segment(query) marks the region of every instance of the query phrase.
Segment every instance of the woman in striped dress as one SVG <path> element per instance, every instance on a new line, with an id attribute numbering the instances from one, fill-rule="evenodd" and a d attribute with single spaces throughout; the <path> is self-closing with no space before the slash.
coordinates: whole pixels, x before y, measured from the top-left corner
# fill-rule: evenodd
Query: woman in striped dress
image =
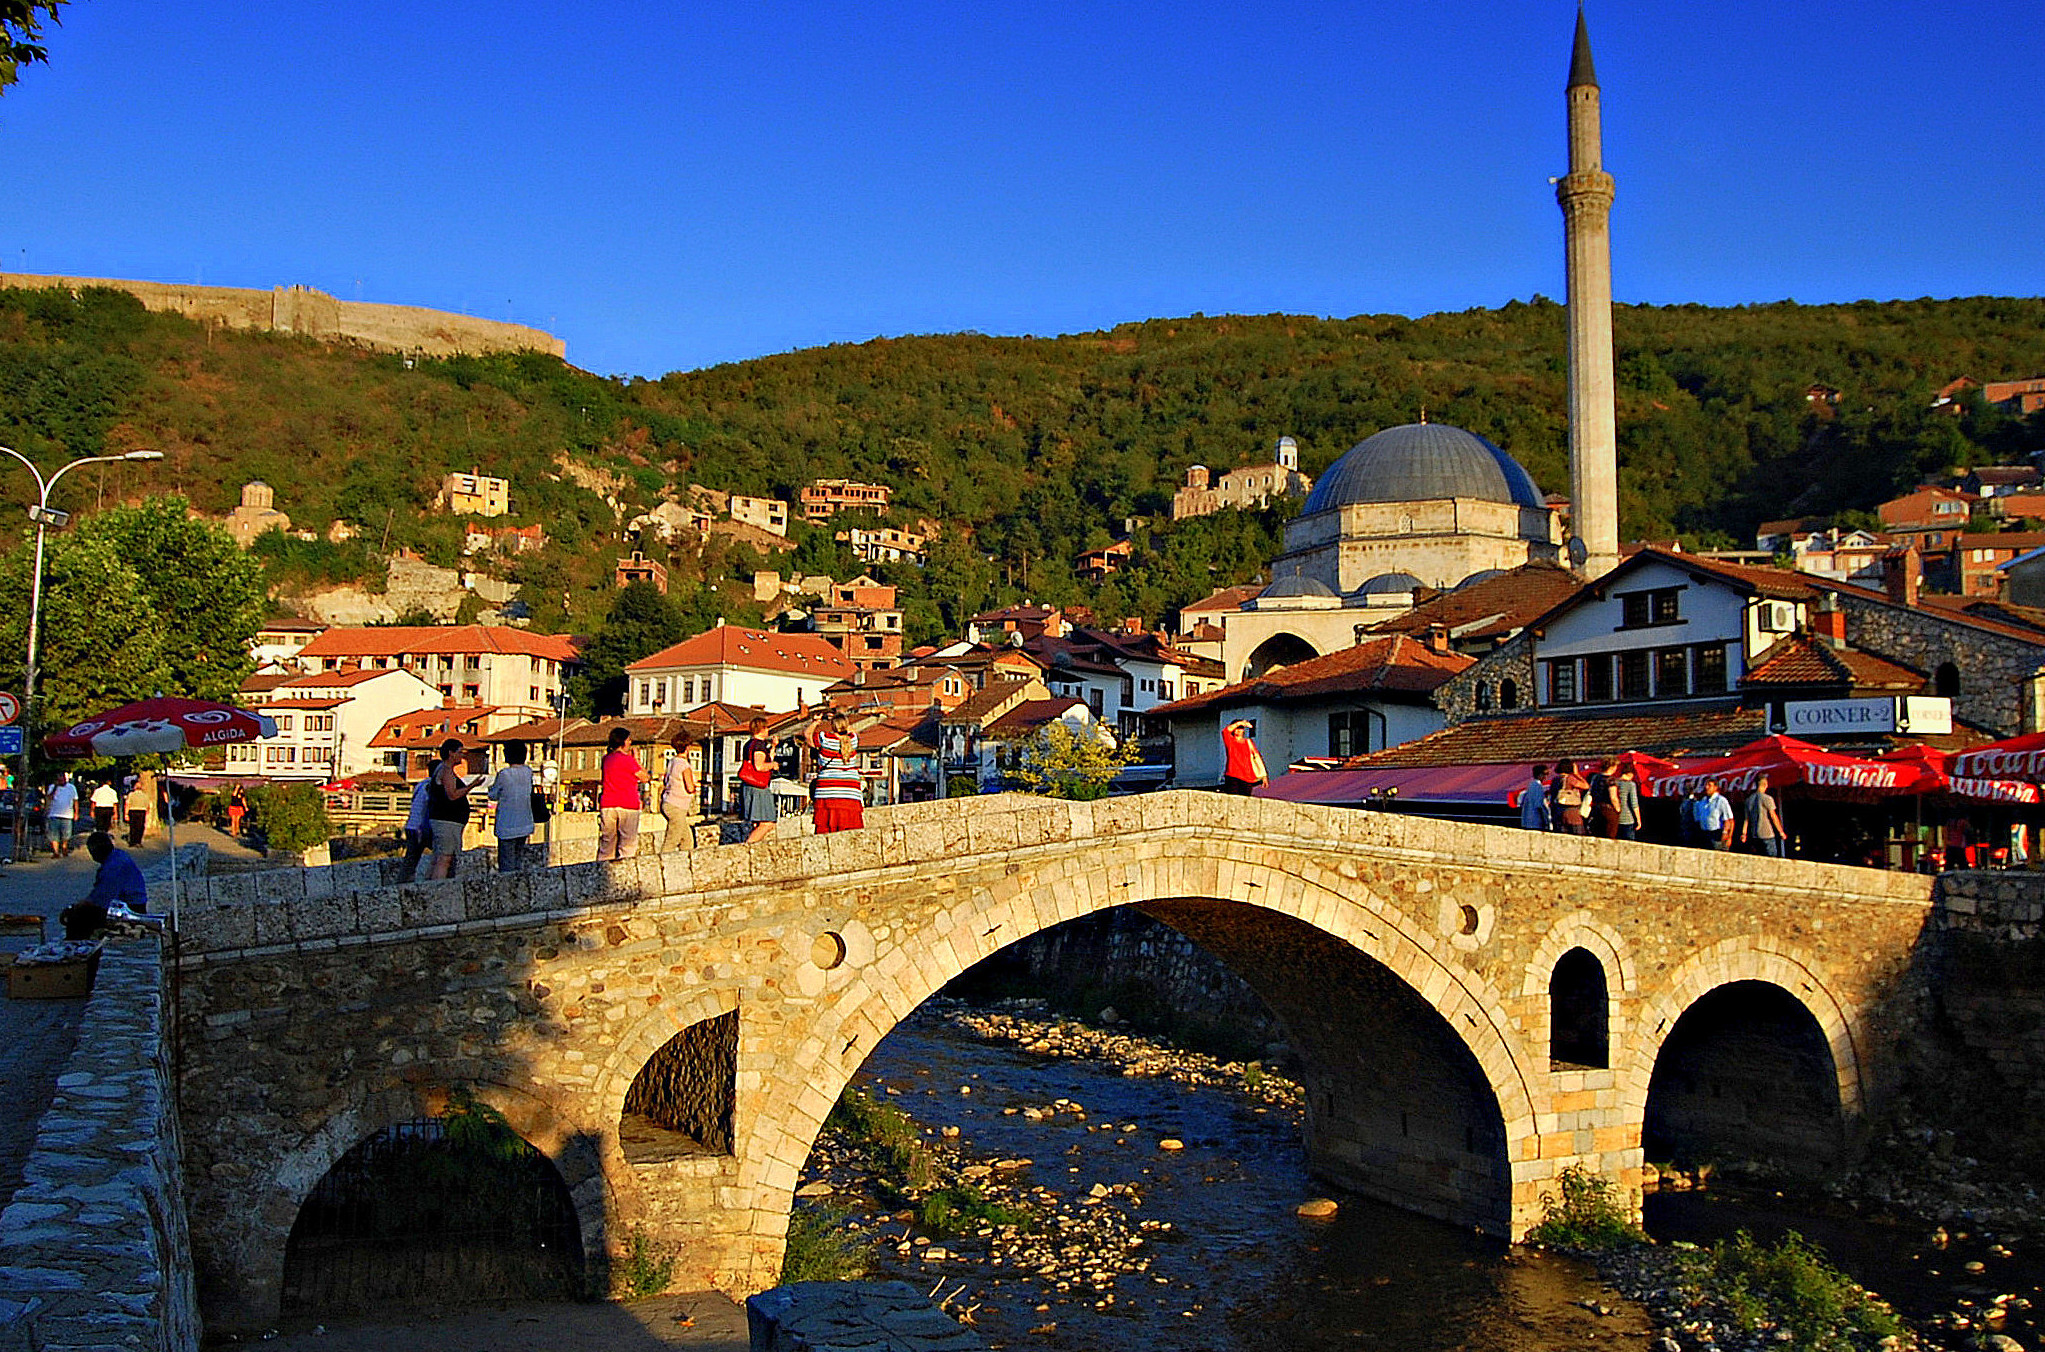
<path id="1" fill-rule="evenodd" d="M 817 774 L 812 789 L 815 831 L 819 834 L 863 828 L 863 780 L 858 767 L 858 741 L 842 715 L 827 714 L 812 724 L 807 737 L 818 758 Z"/>

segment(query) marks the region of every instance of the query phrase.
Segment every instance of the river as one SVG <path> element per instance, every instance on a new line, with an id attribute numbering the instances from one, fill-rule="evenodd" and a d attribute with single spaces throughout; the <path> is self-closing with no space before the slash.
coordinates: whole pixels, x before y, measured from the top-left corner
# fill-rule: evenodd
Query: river
<path id="1" fill-rule="evenodd" d="M 863 1066 L 854 1084 L 908 1114 L 935 1148 L 1031 1204 L 1040 1218 L 1029 1234 L 1011 1238 L 994 1229 L 936 1239 L 877 1201 L 872 1178 L 825 1133 L 803 1179 L 826 1185 L 875 1249 L 876 1277 L 900 1277 L 935 1295 L 997 1344 L 1082 1352 L 1264 1349 L 1279 1335 L 1288 1349 L 1393 1348 L 1426 1352 L 1564 1352 L 1596 1345 L 1655 1346 L 1653 1320 L 1574 1259 L 1510 1247 L 1465 1229 L 1329 1190 L 1306 1173 L 1297 1109 L 1283 1089 L 1222 1079 L 1211 1060 L 1185 1055 L 1195 1085 L 1161 1074 L 1126 1075 L 1118 1061 L 1056 1054 L 1014 1030 L 1039 1025 L 1036 1011 L 987 1012 L 937 1000 L 897 1027 Z M 1646 1222 L 1658 1239 L 1707 1243 L 1744 1227 L 1767 1239 L 1795 1227 L 1937 1341 L 1970 1346 L 1982 1311 L 2000 1304 L 2007 1312 L 1994 1326 L 2034 1349 L 2044 1276 L 2023 1235 L 1952 1232 L 1941 1247 L 1928 1227 L 1875 1223 L 1850 1209 L 1717 1189 L 1650 1197 Z M 1312 1221 L 1294 1214 L 1302 1200 L 1325 1197 L 1340 1204 L 1333 1218 Z M 974 1033 L 990 1019 L 1010 1026 L 994 1040 Z"/>
<path id="2" fill-rule="evenodd" d="M 1623 1336 L 1639 1347 L 1652 1326 L 1644 1313 L 1602 1287 L 1587 1264 L 1514 1249 L 1470 1231 L 1346 1195 L 1333 1219 L 1306 1220 L 1293 1213 L 1303 1200 L 1331 1195 L 1306 1174 L 1296 1109 L 1229 1090 L 1126 1075 L 1109 1062 L 1046 1056 L 974 1036 L 937 1007 L 923 1010 L 888 1035 L 862 1069 L 855 1084 L 895 1105 L 966 1158 L 1032 1162 L 1000 1173 L 1033 1191 L 1042 1220 L 1030 1236 L 1006 1245 L 996 1236 L 941 1237 L 945 1259 L 929 1260 L 904 1221 L 883 1220 L 870 1183 L 826 1145 L 813 1156 L 804 1182 L 827 1181 L 879 1244 L 876 1277 L 900 1277 L 938 1295 L 997 1345 L 1097 1351 L 1267 1349 L 1279 1331 L 1288 1350 L 1380 1348 L 1428 1352 L 1560 1352 Z M 1033 1255 L 1049 1254 L 1050 1275 L 1027 1274 Z"/>

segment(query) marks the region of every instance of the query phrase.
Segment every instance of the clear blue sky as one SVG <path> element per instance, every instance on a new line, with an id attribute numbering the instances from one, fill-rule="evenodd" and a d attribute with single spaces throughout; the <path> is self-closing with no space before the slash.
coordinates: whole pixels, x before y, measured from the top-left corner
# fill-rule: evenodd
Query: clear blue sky
<path id="1" fill-rule="evenodd" d="M 0 269 L 262 287 L 301 282 L 350 298 L 440 307 L 549 327 L 590 370 L 647 375 L 825 342 L 916 332 L 1061 333 L 1189 312 L 1418 313 L 1563 293 L 1559 217 L 1547 179 L 1564 168 L 1562 96 L 1574 7 L 1565 0 L 1264 0 L 1260 3 L 655 3 L 540 5 L 521 0 L 437 0 L 383 7 L 294 1 L 76 0 L 49 41 L 53 59 L 0 98 Z M 2045 214 L 2037 158 L 2045 116 L 2045 34 L 2033 4 L 1914 0 L 1594 0 L 1589 12 L 1605 103 L 1607 167 L 1617 175 L 1615 286 L 1623 301 L 1727 303 L 2045 292 Z"/>

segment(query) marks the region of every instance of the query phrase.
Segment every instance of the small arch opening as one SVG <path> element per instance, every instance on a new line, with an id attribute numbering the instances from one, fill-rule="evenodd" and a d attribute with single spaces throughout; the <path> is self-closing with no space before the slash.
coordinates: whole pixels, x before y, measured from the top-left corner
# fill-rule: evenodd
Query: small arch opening
<path id="1" fill-rule="evenodd" d="M 1499 705 L 1502 710 L 1514 710 L 1520 706 L 1519 689 L 1516 681 L 1511 678 L 1505 678 L 1500 682 L 1499 693 Z"/>
<path id="2" fill-rule="evenodd" d="M 1609 1035 L 1609 997 L 1606 973 L 1597 956 L 1579 946 L 1563 954 L 1552 971 L 1549 991 L 1550 1013 L 1550 1059 L 1552 1068 L 1608 1068 L 1610 1064 Z"/>
<path id="3" fill-rule="evenodd" d="M 1942 662 L 1936 669 L 1934 675 L 1934 692 L 1936 696 L 1951 698 L 1957 697 L 1960 693 L 1961 680 L 1957 666 L 1951 662 Z"/>
<path id="4" fill-rule="evenodd" d="M 1257 646 L 1248 659 L 1244 679 L 1255 679 L 1286 666 L 1313 659 L 1321 654 L 1305 640 L 1294 634 L 1282 632 L 1272 635 Z"/>
<path id="5" fill-rule="evenodd" d="M 1488 712 L 1492 704 L 1492 686 L 1487 682 L 1479 682 L 1475 688 L 1474 697 L 1474 707 L 1479 712 Z"/>
<path id="6" fill-rule="evenodd" d="M 619 1126 L 619 1142 L 629 1163 L 651 1164 L 694 1155 L 728 1155 L 732 1153 L 739 1015 L 736 1010 L 691 1024 L 673 1036 L 648 1059 L 627 1091 Z"/>
<path id="7" fill-rule="evenodd" d="M 462 1098 L 440 1116 L 397 1123 L 371 1135 L 337 1160 L 304 1201 L 286 1242 L 280 1300 L 285 1318 L 309 1318 L 409 1309 L 439 1309 L 506 1300 L 577 1299 L 588 1294 L 580 1227 L 571 1195 L 556 1165 L 488 1107 Z"/>

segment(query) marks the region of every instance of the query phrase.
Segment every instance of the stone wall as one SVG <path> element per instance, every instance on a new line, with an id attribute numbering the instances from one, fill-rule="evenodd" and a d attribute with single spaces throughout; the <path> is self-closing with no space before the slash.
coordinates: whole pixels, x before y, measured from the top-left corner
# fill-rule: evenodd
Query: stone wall
<path id="1" fill-rule="evenodd" d="M 776 1287 L 747 1301 L 750 1352 L 926 1352 L 984 1352 L 988 1345 L 983 1338 L 957 1324 L 908 1283 L 807 1282 Z"/>
<path id="2" fill-rule="evenodd" d="M 41 1124 L 22 1187 L 0 1218 L 0 1338 L 26 1329 L 22 1346 L 39 1349 L 136 1348 L 151 1352 L 197 1352 L 200 1330 L 184 1198 L 179 1128 L 165 1038 L 171 1022 L 159 939 L 152 937 L 108 941 L 75 1049 Z"/>
<path id="3" fill-rule="evenodd" d="M 280 287 L 269 290 L 170 284 L 131 280 L 0 273 L 0 288 L 108 288 L 133 294 L 151 311 L 176 313 L 195 320 L 235 329 L 294 333 L 325 340 L 351 342 L 380 350 L 438 356 L 531 350 L 565 357 L 565 343 L 554 336 L 526 326 L 417 307 L 340 300 L 324 292 L 302 286 Z"/>
<path id="4" fill-rule="evenodd" d="M 1924 609 L 1902 607 L 1858 593 L 1835 593 L 1847 623 L 1847 640 L 1851 645 L 1932 676 L 1942 664 L 1951 662 L 1961 676 L 1959 691 L 1952 701 L 1954 717 L 1992 730 L 2000 738 L 2030 730 L 2030 703 L 2041 665 L 2045 665 L 2045 642 L 2020 639 L 1945 618 Z"/>
<path id="5" fill-rule="evenodd" d="M 1945 1034 L 1957 1045 L 1945 1050 L 1959 1063 L 1926 1066 L 1927 1075 L 1965 1081 L 1972 1094 L 2002 1107 L 1994 1119 L 2027 1136 L 2045 1111 L 2045 874 L 2016 871 L 1955 871 L 1938 879 L 1938 920 L 1942 936 L 1934 988 Z"/>
<path id="6" fill-rule="evenodd" d="M 1516 1235 L 1535 1219 L 1560 1170 L 1578 1163 L 1636 1195 L 1641 1176 L 1640 1130 L 1661 1046 L 1686 1009 L 1729 982 L 1765 982 L 1793 995 L 1820 1031 L 1830 1082 L 1816 1086 L 1851 1123 L 1884 1094 L 1910 1018 L 1931 885 L 1924 877 L 1188 792 L 1086 803 L 1004 795 L 870 810 L 866 830 L 389 888 L 340 886 L 347 867 L 220 879 L 192 906 L 182 1012 L 195 1250 L 209 1321 L 247 1328 L 273 1317 L 285 1239 L 305 1195 L 344 1152 L 382 1126 L 433 1112 L 458 1090 L 492 1106 L 562 1169 L 594 1264 L 635 1227 L 680 1249 L 680 1279 L 751 1292 L 776 1278 L 794 1185 L 826 1112 L 881 1037 L 956 976 L 1016 941 L 1084 916 L 1133 904 L 1189 935 L 1245 980 L 1292 1034 L 1308 1095 L 1308 1160 L 1322 1176 L 1426 1212 Z M 626 1098 L 642 1071 L 683 1029 L 737 1013 L 732 1149 L 635 1161 L 619 1140 Z M 1549 983 L 1560 959 L 1579 947 L 1597 959 L 1609 983 L 1609 1067 L 1551 1061 Z"/>
<path id="7" fill-rule="evenodd" d="M 1535 711 L 1537 688 L 1531 635 L 1522 631 L 1500 647 L 1484 655 L 1473 665 L 1454 675 L 1434 692 L 1434 701 L 1443 712 L 1448 725 L 1452 727 L 1489 713 L 1526 713 Z M 1514 709 L 1503 708 L 1499 690 L 1507 679 L 1517 685 L 1517 703 Z M 1489 709 L 1479 710 L 1476 690 L 1481 684 L 1489 687 Z"/>

